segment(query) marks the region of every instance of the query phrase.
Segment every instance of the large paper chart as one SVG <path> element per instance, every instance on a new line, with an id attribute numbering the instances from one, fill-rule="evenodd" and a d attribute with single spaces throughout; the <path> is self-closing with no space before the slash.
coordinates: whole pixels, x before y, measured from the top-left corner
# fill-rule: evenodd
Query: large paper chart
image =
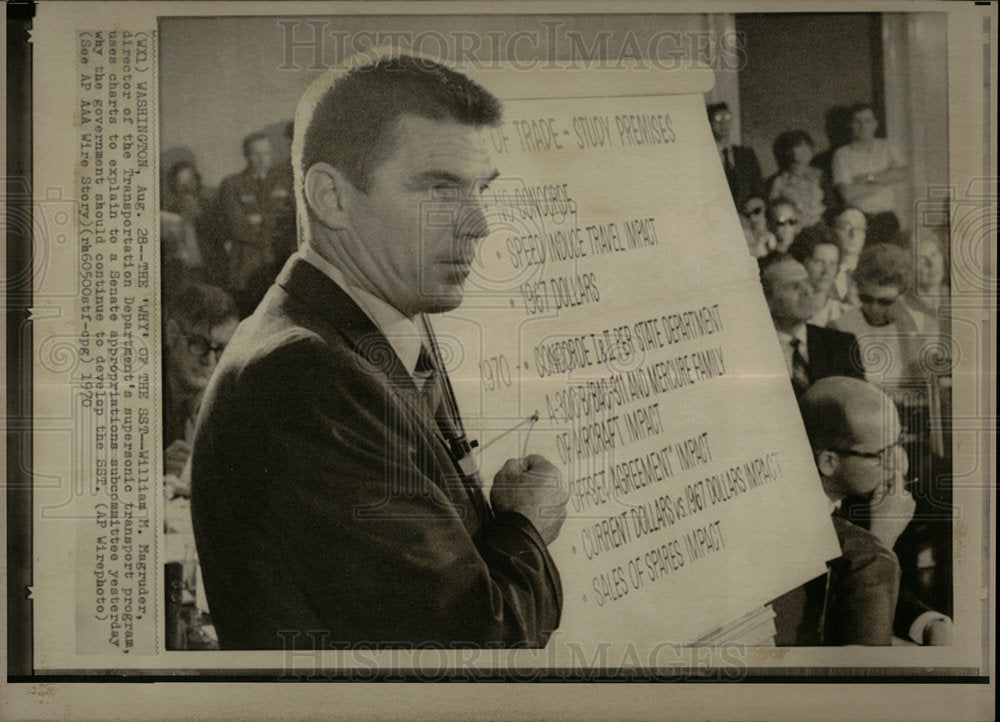
<path id="1" fill-rule="evenodd" d="M 469 436 L 480 441 L 476 453 L 486 484 L 505 459 L 539 452 L 559 467 L 571 494 L 567 521 L 551 549 L 561 574 L 566 602 L 557 640 L 585 646 L 630 644 L 649 651 L 663 644 L 691 642 L 824 571 L 826 561 L 840 553 L 779 348 L 712 139 L 697 82 L 682 77 L 649 77 L 634 88 L 601 88 L 600 80 L 531 90 L 505 94 L 505 124 L 490 134 L 501 175 L 488 191 L 491 234 L 483 241 L 463 306 L 435 323 Z"/>

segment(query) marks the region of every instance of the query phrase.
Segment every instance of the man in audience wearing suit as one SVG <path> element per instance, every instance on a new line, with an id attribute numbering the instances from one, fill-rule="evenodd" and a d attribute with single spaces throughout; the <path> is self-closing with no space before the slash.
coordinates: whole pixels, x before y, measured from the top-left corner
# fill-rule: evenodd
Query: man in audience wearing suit
<path id="1" fill-rule="evenodd" d="M 466 77 L 436 63 L 400 56 L 384 57 L 345 73 L 327 72 L 305 92 L 296 116 L 293 148 L 298 218 L 304 241 L 252 316 L 237 331 L 206 394 L 195 442 L 192 473 L 192 511 L 207 595 L 222 647 L 276 649 L 438 643 L 450 646 L 544 645 L 561 618 L 562 593 L 559 575 L 547 547 L 559 534 L 568 498 L 555 467 L 539 455 L 509 460 L 494 478 L 489 503 L 474 471 L 444 367 L 426 316 L 458 307 L 479 240 L 488 232 L 480 192 L 498 172 L 490 158 L 487 131 L 501 122 L 500 102 Z M 452 226 L 422 228 L 420 222 L 426 202 L 450 214 Z"/>
<path id="2" fill-rule="evenodd" d="M 762 173 L 755 153 L 752 148 L 732 144 L 730 138 L 732 115 L 725 101 L 707 105 L 707 111 L 712 131 L 733 199 L 738 205 L 755 196 L 764 197 L 764 185 Z"/>
<path id="3" fill-rule="evenodd" d="M 813 384 L 799 399 L 802 416 L 824 491 L 829 499 L 833 523 L 843 555 L 829 563 L 828 573 L 774 600 L 778 645 L 890 645 L 895 634 L 922 644 L 947 644 L 950 640 L 951 620 L 916 600 L 907 590 L 900 590 L 900 566 L 892 549 L 914 514 L 915 502 L 903 486 L 908 464 L 899 417 L 892 400 L 874 385 L 848 377 L 828 377 Z M 841 506 L 851 500 L 865 500 L 871 511 L 865 528 L 845 518 Z"/>
<path id="4" fill-rule="evenodd" d="M 798 396 L 815 381 L 830 376 L 845 376 L 863 379 L 864 374 L 856 338 L 851 334 L 806 323 L 816 313 L 817 305 L 814 290 L 805 267 L 789 255 L 772 255 L 760 260 L 760 277 L 768 307 L 783 350 L 794 390 Z"/>

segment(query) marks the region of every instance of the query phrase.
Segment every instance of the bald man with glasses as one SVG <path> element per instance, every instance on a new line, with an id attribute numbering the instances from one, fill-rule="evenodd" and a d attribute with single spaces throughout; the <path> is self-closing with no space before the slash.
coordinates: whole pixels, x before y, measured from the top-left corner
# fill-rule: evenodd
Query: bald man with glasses
<path id="1" fill-rule="evenodd" d="M 903 485 L 909 463 L 903 445 L 905 441 L 896 407 L 888 396 L 873 385 L 854 378 L 828 377 L 813 384 L 799 399 L 802 416 L 824 491 L 830 503 L 831 517 L 843 555 L 828 564 L 828 573 L 775 601 L 779 644 L 822 645 L 891 645 L 894 628 L 920 643 L 941 643 L 950 633 L 950 620 L 907 596 L 900 604 L 900 565 L 892 548 L 914 515 L 915 502 Z M 843 508 L 851 501 L 863 501 L 870 511 L 866 527 L 847 518 Z"/>

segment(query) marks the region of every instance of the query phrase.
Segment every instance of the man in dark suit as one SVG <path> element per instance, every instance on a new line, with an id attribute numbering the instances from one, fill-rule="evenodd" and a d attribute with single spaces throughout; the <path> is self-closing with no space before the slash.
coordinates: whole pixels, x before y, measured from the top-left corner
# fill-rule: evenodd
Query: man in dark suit
<path id="1" fill-rule="evenodd" d="M 891 548 L 911 518 L 915 504 L 903 486 L 906 461 L 898 415 L 891 400 L 876 387 L 861 380 L 833 376 L 813 384 L 800 399 L 802 415 L 823 487 L 831 505 L 832 518 L 843 555 L 830 563 L 828 574 L 804 586 L 798 598 L 793 592 L 775 602 L 780 643 L 890 645 L 892 638 L 893 620 L 899 593 L 900 566 Z M 839 516 L 839 508 L 846 498 L 867 498 L 872 506 L 871 526 L 867 530 Z M 791 600 L 801 600 L 803 613 L 797 617 Z M 787 632 L 791 619 L 795 619 L 794 632 Z"/>
<path id="2" fill-rule="evenodd" d="M 856 338 L 851 334 L 810 324 L 806 322 L 815 312 L 816 306 L 813 287 L 805 267 L 789 255 L 772 255 L 760 260 L 760 278 L 771 316 L 783 350 L 794 390 L 798 396 L 815 381 L 830 376 L 845 376 L 863 379 L 864 374 Z"/>
<path id="3" fill-rule="evenodd" d="M 751 197 L 765 197 L 763 177 L 756 154 L 752 148 L 732 144 L 730 139 L 732 115 L 725 101 L 707 105 L 707 110 L 713 135 L 715 139 L 732 197 L 739 206 Z"/>
<path id="4" fill-rule="evenodd" d="M 471 459 L 445 370 L 426 316 L 458 307 L 478 243 L 488 231 L 480 194 L 497 172 L 488 153 L 487 129 L 500 123 L 500 102 L 464 76 L 430 62 L 399 55 L 317 79 L 302 98 L 296 118 L 293 151 L 301 245 L 253 315 L 237 331 L 206 394 L 195 442 L 192 473 L 192 514 L 209 605 L 223 648 L 307 648 L 435 643 L 451 646 L 514 645 L 542 646 L 559 623 L 562 601 L 559 575 L 546 547 L 558 536 L 568 498 L 555 467 L 539 455 L 509 460 L 494 478 L 488 503 Z M 426 204 L 432 204 L 439 220 L 432 228 L 420 226 Z M 446 212 L 452 225 L 439 224 Z"/>
<path id="5" fill-rule="evenodd" d="M 925 644 L 946 644 L 950 638 L 951 620 L 928 607 L 900 588 L 900 568 L 893 547 L 914 514 L 915 502 L 904 487 L 907 460 L 898 413 L 891 399 L 871 383 L 847 377 L 827 377 L 812 385 L 799 399 L 802 416 L 824 491 L 830 501 L 832 519 L 842 550 L 841 557 L 829 563 L 828 573 L 774 600 L 778 645 L 889 645 L 894 634 Z M 851 500 L 864 500 L 871 510 L 866 528 L 845 518 L 843 506 Z"/>

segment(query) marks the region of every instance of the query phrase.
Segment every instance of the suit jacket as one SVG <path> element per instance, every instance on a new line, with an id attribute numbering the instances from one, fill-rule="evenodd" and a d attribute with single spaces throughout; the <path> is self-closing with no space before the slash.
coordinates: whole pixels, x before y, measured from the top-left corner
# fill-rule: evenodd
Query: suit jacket
<path id="1" fill-rule="evenodd" d="M 891 645 L 894 619 L 899 591 L 900 569 L 896 556 L 868 531 L 834 514 L 832 520 L 841 546 L 842 556 L 828 563 L 827 573 L 781 596 L 772 603 L 776 616 L 776 641 L 777 646 L 860 645 Z"/>
<path id="2" fill-rule="evenodd" d="M 732 164 L 723 163 L 726 177 L 733 199 L 738 204 L 755 195 L 765 199 L 763 176 L 754 150 L 750 147 L 730 145 Z"/>
<path id="3" fill-rule="evenodd" d="M 852 334 L 834 329 L 807 324 L 807 335 L 806 339 L 808 358 L 807 368 L 810 378 L 810 383 L 829 376 L 847 376 L 865 380 L 864 370 L 861 364 L 861 355 L 856 337 Z"/>
<path id="4" fill-rule="evenodd" d="M 831 644 L 891 645 L 893 624 L 899 591 L 900 568 L 895 554 L 884 546 L 874 535 L 855 524 L 834 514 L 833 522 L 842 550 L 841 558 L 831 563 L 824 629 L 824 643 Z"/>
<path id="5" fill-rule="evenodd" d="M 202 401 L 192 460 L 192 517 L 210 610 L 223 649 L 334 647 L 377 643 L 395 645 L 434 642 L 452 646 L 543 644 L 559 622 L 562 601 L 559 574 L 536 528 L 522 515 L 510 512 L 493 515 L 476 479 L 462 479 L 430 410 L 384 336 L 341 288 L 311 265 L 293 255 L 255 313 L 239 326 Z"/>

